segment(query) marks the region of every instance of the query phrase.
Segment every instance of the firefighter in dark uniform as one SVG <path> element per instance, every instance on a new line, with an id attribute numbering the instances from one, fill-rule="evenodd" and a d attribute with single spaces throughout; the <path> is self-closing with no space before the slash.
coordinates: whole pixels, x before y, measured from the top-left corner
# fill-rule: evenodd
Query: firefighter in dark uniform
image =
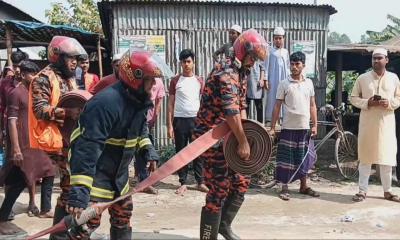
<path id="1" fill-rule="evenodd" d="M 132 52 L 128 51 L 120 60 L 119 73 L 118 77 L 120 81 L 103 90 L 88 101 L 81 114 L 78 122 L 79 126 L 73 132 L 71 136 L 70 167 L 72 188 L 69 195 L 68 204 L 68 210 L 71 214 L 79 216 L 80 212 L 92 203 L 110 201 L 129 191 L 128 176 L 128 168 L 133 156 L 139 151 L 143 157 L 142 161 L 158 161 L 159 157 L 149 139 L 146 119 L 147 111 L 153 105 L 150 99 L 151 89 L 155 82 L 155 77 L 162 77 L 168 67 L 162 60 L 151 53 L 143 51 Z M 111 226 L 110 233 L 111 239 L 131 239 L 131 231 L 130 221 L 133 206 L 131 196 L 112 205 L 109 209 Z M 101 216 L 89 221 L 86 227 L 72 230 L 70 234 L 71 238 L 88 238 L 93 231 L 100 225 Z"/>
<path id="2" fill-rule="evenodd" d="M 234 55 L 229 63 L 223 63 L 217 64 L 218 68 L 213 69 L 206 82 L 202 97 L 202 100 L 196 121 L 196 126 L 194 132 L 195 139 L 222 122 L 226 121 L 234 134 L 238 141 L 238 154 L 244 161 L 248 159 L 250 155 L 250 148 L 242 128 L 241 119 L 246 118 L 246 81 L 250 69 L 256 60 L 264 60 L 267 54 L 266 47 L 266 43 L 263 37 L 257 33 L 253 28 L 242 33 L 233 44 Z M 200 228 L 200 239 L 217 239 L 218 233 L 224 236 L 225 239 L 240 239 L 237 235 L 232 232 L 231 224 L 244 200 L 244 195 L 248 188 L 249 184 L 249 179 L 239 174 L 228 168 L 222 149 L 223 144 L 220 142 L 212 147 L 200 156 L 204 161 L 204 174 L 206 186 L 210 189 L 206 196 L 206 205 L 202 208 Z"/>

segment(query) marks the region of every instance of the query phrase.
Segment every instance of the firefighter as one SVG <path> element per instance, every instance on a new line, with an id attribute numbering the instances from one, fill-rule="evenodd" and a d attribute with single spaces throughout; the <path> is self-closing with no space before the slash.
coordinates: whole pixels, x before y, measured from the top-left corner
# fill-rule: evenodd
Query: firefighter
<path id="1" fill-rule="evenodd" d="M 263 60 L 267 57 L 266 43 L 262 36 L 257 33 L 254 29 L 249 29 L 240 35 L 233 45 L 234 57 L 228 62 L 221 62 L 217 64 L 218 68 L 214 68 L 207 79 L 203 93 L 201 105 L 196 120 L 196 126 L 194 132 L 195 139 L 220 123 L 226 121 L 234 134 L 238 141 L 238 154 L 244 161 L 248 159 L 250 155 L 250 148 L 243 130 L 241 119 L 246 119 L 246 94 L 247 78 L 250 72 L 249 70 L 254 64 L 256 60 Z M 201 155 L 204 162 L 204 172 L 205 182 L 209 190 L 206 196 L 206 205 L 202 208 L 200 228 L 200 239 L 217 239 L 218 233 L 220 233 L 227 239 L 240 239 L 237 235 L 232 232 L 231 223 L 239 210 L 244 200 L 244 195 L 248 188 L 249 184 L 249 178 L 241 175 L 228 168 L 222 148 L 223 145 L 221 141 Z"/>
<path id="2" fill-rule="evenodd" d="M 67 215 L 65 209 L 68 193 L 70 189 L 70 176 L 68 171 L 67 152 L 67 145 L 61 134 L 60 129 L 66 119 L 77 120 L 80 112 L 79 108 L 59 108 L 57 105 L 61 97 L 68 92 L 77 89 L 74 77 L 78 58 L 88 54 L 76 39 L 63 36 L 54 36 L 48 47 L 48 60 L 50 64 L 42 70 L 32 82 L 29 91 L 29 107 L 28 111 L 29 129 L 29 140 L 31 148 L 44 150 L 56 163 L 60 172 L 60 187 L 62 191 L 58 199 L 54 214 L 53 224 L 59 222 L 63 217 Z M 66 232 L 52 235 L 51 234 L 50 239 L 66 239 Z"/>
<path id="3" fill-rule="evenodd" d="M 100 92 L 90 99 L 83 109 L 78 122 L 78 128 L 71 134 L 71 153 L 70 157 L 71 179 L 72 188 L 68 200 L 68 211 L 79 218 L 80 213 L 91 204 L 98 202 L 110 201 L 128 192 L 129 188 L 128 179 L 128 166 L 136 152 L 142 155 L 141 161 L 158 161 L 159 157 L 149 139 L 146 117 L 148 109 L 153 105 L 150 98 L 152 87 L 155 83 L 155 78 L 163 76 L 165 72 L 170 70 L 162 60 L 151 53 L 143 51 L 132 52 L 128 51 L 121 59 L 118 73 L 118 82 Z M 133 206 L 131 196 L 112 205 L 109 209 L 111 226 L 110 233 L 111 239 L 131 239 L 131 231 L 130 221 Z M 72 238 L 88 238 L 93 231 L 100 225 L 101 216 L 89 221 L 86 227 L 73 229 L 69 232 Z"/>

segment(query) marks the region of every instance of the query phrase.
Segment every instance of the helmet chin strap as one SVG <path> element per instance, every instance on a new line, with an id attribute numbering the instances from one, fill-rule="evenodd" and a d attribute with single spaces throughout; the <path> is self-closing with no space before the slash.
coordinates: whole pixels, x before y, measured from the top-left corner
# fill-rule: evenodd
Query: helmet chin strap
<path id="1" fill-rule="evenodd" d="M 239 59 L 235 57 L 233 63 L 238 69 L 241 69 L 242 65 L 242 63 Z"/>
<path id="2" fill-rule="evenodd" d="M 73 72 L 69 71 L 65 60 L 66 56 L 65 54 L 61 54 L 58 60 L 53 64 L 58 71 L 60 71 L 61 75 L 65 78 L 67 79 L 71 78 L 75 76 L 75 72 Z"/>
<path id="3" fill-rule="evenodd" d="M 149 94 L 146 93 L 144 89 L 144 84 L 142 84 L 140 88 L 136 90 L 131 88 L 125 84 L 124 85 L 126 86 L 129 97 L 133 98 L 134 99 L 143 103 L 144 103 L 151 98 L 150 97 Z"/>

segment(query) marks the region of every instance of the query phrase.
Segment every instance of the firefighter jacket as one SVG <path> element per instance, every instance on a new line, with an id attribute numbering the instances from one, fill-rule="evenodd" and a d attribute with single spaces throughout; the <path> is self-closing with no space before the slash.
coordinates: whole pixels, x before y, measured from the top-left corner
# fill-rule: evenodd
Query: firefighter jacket
<path id="1" fill-rule="evenodd" d="M 129 189 L 128 178 L 128 167 L 134 155 L 139 151 L 145 151 L 139 153 L 145 157 L 138 160 L 145 161 L 153 160 L 158 161 L 159 157 L 148 137 L 148 130 L 146 118 L 147 110 L 153 106 L 149 98 L 144 102 L 137 100 L 133 94 L 128 92 L 127 88 L 122 82 L 118 82 L 96 95 L 87 102 L 81 114 L 78 122 L 78 126 L 73 132 L 71 136 L 71 146 L 69 154 L 71 177 L 70 182 L 72 186 L 68 202 L 69 206 L 86 208 L 89 198 L 94 201 L 109 201 L 120 195 L 127 193 Z"/>

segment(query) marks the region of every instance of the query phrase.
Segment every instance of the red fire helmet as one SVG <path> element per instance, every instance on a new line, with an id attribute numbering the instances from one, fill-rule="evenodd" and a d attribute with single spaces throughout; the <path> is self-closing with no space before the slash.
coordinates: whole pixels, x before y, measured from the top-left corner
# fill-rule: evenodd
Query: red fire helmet
<path id="1" fill-rule="evenodd" d="M 233 45 L 235 56 L 238 60 L 243 61 L 245 56 L 248 54 L 250 54 L 260 60 L 265 60 L 267 56 L 267 44 L 264 38 L 254 29 L 249 29 L 245 31 L 236 39 L 236 40 Z"/>
<path id="2" fill-rule="evenodd" d="M 72 38 L 64 36 L 54 36 L 49 44 L 48 49 L 48 61 L 51 63 L 55 63 L 58 59 L 61 54 L 64 54 L 68 56 L 74 56 L 87 55 L 87 53 L 80 43 L 74 38 Z"/>
<path id="3" fill-rule="evenodd" d="M 119 62 L 119 68 L 118 75 L 121 81 L 125 82 L 128 86 L 135 90 L 137 90 L 141 88 L 145 79 L 160 77 L 167 78 L 172 77 L 173 73 L 163 60 L 152 52 L 140 50 L 134 51 L 128 50 L 122 57 Z"/>

